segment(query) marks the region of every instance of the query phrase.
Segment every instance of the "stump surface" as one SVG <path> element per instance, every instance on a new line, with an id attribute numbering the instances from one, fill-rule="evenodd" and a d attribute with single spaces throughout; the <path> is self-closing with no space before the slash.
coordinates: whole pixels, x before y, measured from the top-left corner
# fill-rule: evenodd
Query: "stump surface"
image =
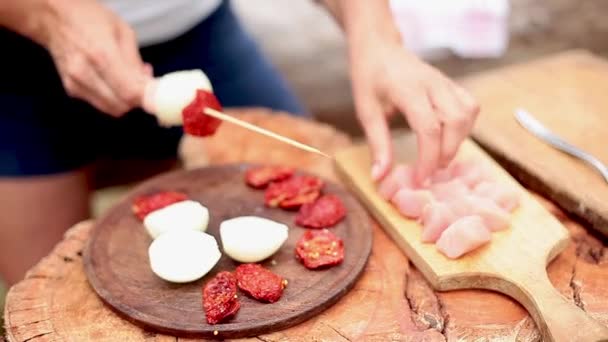
<path id="1" fill-rule="evenodd" d="M 241 341 L 352 341 L 362 339 L 368 341 L 437 341 L 478 340 L 540 341 L 540 336 L 530 316 L 519 304 L 507 297 L 490 291 L 469 290 L 446 292 L 433 291 L 423 277 L 378 226 L 374 226 L 372 254 L 364 272 L 351 291 L 332 307 L 317 316 L 289 329 Z M 70 229 L 53 251 L 29 272 L 24 280 L 10 289 L 5 310 L 7 333 L 9 341 L 160 341 L 190 340 L 146 331 L 122 319 L 105 306 L 90 287 L 84 274 L 81 253 L 91 231 L 92 222 L 84 222 Z M 604 324 L 608 324 L 608 256 L 604 243 L 549 202 L 538 197 L 549 210 L 561 220 L 572 234 L 573 243 L 548 266 L 549 278 L 563 295 Z M 219 130 L 214 138 L 207 140 L 185 140 L 181 148 L 188 167 L 229 162 L 279 162 L 292 165 L 336 180 L 331 163 L 318 157 L 236 128 Z M 347 137 L 327 126 L 260 110 L 249 110 L 238 116 L 247 120 L 331 152 L 350 143 Z"/>

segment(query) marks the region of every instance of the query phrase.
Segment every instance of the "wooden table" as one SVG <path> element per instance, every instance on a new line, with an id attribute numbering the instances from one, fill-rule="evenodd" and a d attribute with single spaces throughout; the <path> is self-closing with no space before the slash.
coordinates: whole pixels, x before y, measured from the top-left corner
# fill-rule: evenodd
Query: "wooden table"
<path id="1" fill-rule="evenodd" d="M 531 318 L 521 306 L 507 297 L 493 292 L 472 290 L 441 293 L 433 291 L 415 268 L 379 227 L 375 227 L 373 252 L 366 270 L 354 289 L 335 305 L 317 317 L 291 329 L 246 340 L 251 341 L 451 341 L 539 341 L 540 337 Z M 25 279 L 10 289 L 5 310 L 8 341 L 47 341 L 62 340 L 77 341 L 100 340 L 123 341 L 176 341 L 175 337 L 156 334 L 142 330 L 119 318 L 103 305 L 90 288 L 83 272 L 81 252 L 94 222 L 83 222 L 70 229 L 51 254 L 30 270 Z M 602 322 L 608 324 L 608 255 L 604 244 L 550 203 L 538 197 L 571 231 L 574 243 L 549 266 L 549 277 L 562 294 Z M 330 178 L 335 178 L 331 164 L 327 161 L 233 127 L 221 131 L 208 141 L 186 140 L 181 147 L 187 168 L 216 163 L 243 161 L 252 162 L 277 162 L 297 166 Z M 239 113 L 239 117 L 332 152 L 351 143 L 347 137 L 327 126 L 255 109 Z"/>

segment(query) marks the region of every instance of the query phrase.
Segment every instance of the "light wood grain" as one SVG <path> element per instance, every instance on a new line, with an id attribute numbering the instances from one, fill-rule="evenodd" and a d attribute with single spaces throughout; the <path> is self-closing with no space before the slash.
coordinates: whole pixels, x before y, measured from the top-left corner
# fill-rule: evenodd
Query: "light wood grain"
<path id="1" fill-rule="evenodd" d="M 322 341 L 502 341 L 539 342 L 541 337 L 531 317 L 515 300 L 498 292 L 472 289 L 441 292 L 435 291 L 422 275 L 381 229 L 374 225 L 373 249 L 366 270 L 353 289 L 337 303 L 322 313 L 292 328 L 250 339 L 239 339 L 238 342 L 281 341 L 295 342 Z M 36 336 L 32 341 L 193 341 L 147 331 L 122 319 L 105 305 L 90 287 L 84 274 L 81 252 L 90 235 L 93 222 L 86 222 L 71 228 L 55 249 L 27 274 L 26 278 L 11 288 L 8 294 L 4 314 L 9 342 L 22 342 Z M 608 251 L 606 244 L 549 202 L 535 197 L 570 230 L 574 242 L 548 266 L 549 278 L 562 295 L 600 321 L 608 325 Z M 188 168 L 237 162 L 255 163 L 277 161 L 320 174 L 329 179 L 336 180 L 333 166 L 327 159 L 301 151 L 246 130 L 237 128 L 228 130 L 219 130 L 216 135 L 208 139 L 185 138 L 182 153 Z M 247 109 L 230 114 L 303 142 L 315 145 L 330 153 L 348 146 L 349 138 L 328 126 L 263 109 Z"/>
<path id="2" fill-rule="evenodd" d="M 462 82 L 473 93 L 481 104 L 482 110 L 473 132 L 474 139 L 487 149 L 510 171 L 528 187 L 541 193 L 556 202 L 569 212 L 582 218 L 598 231 L 608 235 L 608 185 L 597 171 L 582 162 L 551 147 L 530 134 L 515 121 L 513 115 L 516 108 L 523 107 L 551 130 L 573 144 L 594 155 L 608 165 L 608 150 L 606 140 L 608 130 L 608 62 L 583 51 L 572 51 L 548 58 L 499 69 L 470 77 Z"/>
<path id="3" fill-rule="evenodd" d="M 492 242 L 479 249 L 456 260 L 450 260 L 437 251 L 434 245 L 421 242 L 421 226 L 417 221 L 404 218 L 393 206 L 379 195 L 369 173 L 371 165 L 368 145 L 361 145 L 346 149 L 336 155 L 337 167 L 344 180 L 366 205 L 385 229 L 435 288 L 439 290 L 448 290 L 468 288 L 483 288 L 499 291 L 516 299 L 531 313 L 544 337 L 552 341 L 562 341 L 581 340 L 590 341 L 608 337 L 608 329 L 592 319 L 576 306 L 566 300 L 553 288 L 546 275 L 545 265 L 568 245 L 568 231 L 529 194 L 477 146 L 472 141 L 466 141 L 459 151 L 458 159 L 475 159 L 491 165 L 497 180 L 514 184 L 521 192 L 521 205 L 512 215 L 511 227 L 505 231 L 494 233 Z M 398 161 L 412 163 L 416 157 L 415 135 L 405 134 L 395 139 L 394 143 Z"/>

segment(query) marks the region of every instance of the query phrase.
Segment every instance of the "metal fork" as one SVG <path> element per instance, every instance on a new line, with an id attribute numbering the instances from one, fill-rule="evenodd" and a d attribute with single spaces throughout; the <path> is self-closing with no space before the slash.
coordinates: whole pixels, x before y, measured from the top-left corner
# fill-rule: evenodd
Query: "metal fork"
<path id="1" fill-rule="evenodd" d="M 517 109 L 515 112 L 515 116 L 518 122 L 527 130 L 539 138 L 552 146 L 585 162 L 597 170 L 603 177 L 608 184 L 608 167 L 599 160 L 590 154 L 572 145 L 553 133 L 536 119 L 529 113 L 523 109 Z"/>

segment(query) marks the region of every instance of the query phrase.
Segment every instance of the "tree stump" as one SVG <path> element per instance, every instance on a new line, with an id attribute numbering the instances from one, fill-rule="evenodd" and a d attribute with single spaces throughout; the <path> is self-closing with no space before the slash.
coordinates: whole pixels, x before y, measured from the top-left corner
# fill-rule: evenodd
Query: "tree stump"
<path id="1" fill-rule="evenodd" d="M 503 295 L 488 291 L 468 290 L 436 293 L 381 228 L 375 226 L 372 254 L 363 276 L 352 290 L 336 304 L 318 316 L 290 329 L 241 341 L 432 341 L 481 340 L 540 341 L 540 336 L 531 318 L 518 303 Z M 4 313 L 9 341 L 50 341 L 61 340 L 84 341 L 177 341 L 175 337 L 157 334 L 143 330 L 118 317 L 100 301 L 90 287 L 83 271 L 81 253 L 94 222 L 88 221 L 71 228 L 52 252 L 29 271 L 25 279 L 10 289 Z M 561 293 L 603 323 L 608 324 L 608 257 L 605 244 L 548 202 L 538 197 L 571 231 L 574 243 L 549 266 L 549 277 Z M 226 124 L 213 138 L 205 140 L 184 140 L 181 152 L 187 167 L 238 161 L 289 164 L 336 180 L 331 162 Z M 348 137 L 328 126 L 262 110 L 242 111 L 239 117 L 330 152 L 350 144 Z"/>

